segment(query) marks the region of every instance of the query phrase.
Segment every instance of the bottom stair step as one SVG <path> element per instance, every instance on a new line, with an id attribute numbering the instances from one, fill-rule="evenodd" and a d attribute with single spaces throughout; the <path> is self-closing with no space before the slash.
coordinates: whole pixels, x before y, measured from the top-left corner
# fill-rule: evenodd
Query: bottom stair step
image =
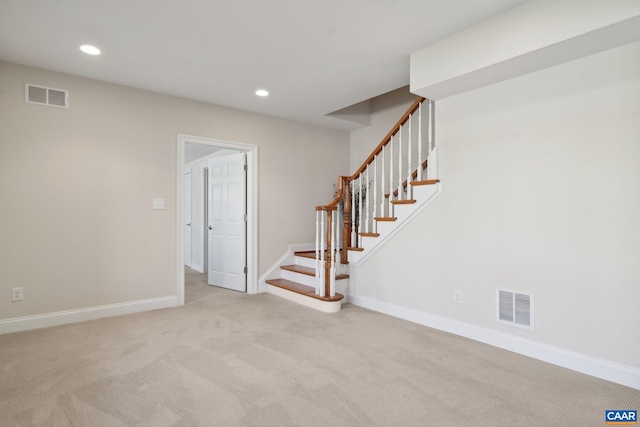
<path id="1" fill-rule="evenodd" d="M 343 295 L 338 293 L 333 297 L 326 296 L 324 297 L 315 294 L 315 289 L 312 287 L 288 280 L 284 279 L 270 279 L 265 282 L 271 285 L 293 292 L 316 299 L 323 301 L 341 301 L 344 297 Z"/>

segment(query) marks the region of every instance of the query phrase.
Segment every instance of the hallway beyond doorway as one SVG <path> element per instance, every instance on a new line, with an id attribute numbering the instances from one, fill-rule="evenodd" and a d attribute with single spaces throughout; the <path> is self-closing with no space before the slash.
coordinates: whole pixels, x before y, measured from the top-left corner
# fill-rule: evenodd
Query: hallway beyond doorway
<path id="1" fill-rule="evenodd" d="M 207 284 L 207 273 L 201 273 L 195 270 L 185 266 L 185 304 L 191 303 L 198 300 L 206 297 L 214 293 L 215 291 L 221 289 Z"/>

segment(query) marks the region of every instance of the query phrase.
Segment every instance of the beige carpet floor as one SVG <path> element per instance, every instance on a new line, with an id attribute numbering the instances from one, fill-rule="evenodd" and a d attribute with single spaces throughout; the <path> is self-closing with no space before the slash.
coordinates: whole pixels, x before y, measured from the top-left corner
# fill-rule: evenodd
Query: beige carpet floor
<path id="1" fill-rule="evenodd" d="M 605 409 L 640 409 L 640 391 L 628 388 L 435 330 L 350 305 L 335 315 L 322 314 L 267 294 L 253 296 L 207 286 L 200 274 L 190 271 L 187 278 L 186 305 L 174 308 L 0 336 L 0 426 L 19 426 L 605 426 Z"/>

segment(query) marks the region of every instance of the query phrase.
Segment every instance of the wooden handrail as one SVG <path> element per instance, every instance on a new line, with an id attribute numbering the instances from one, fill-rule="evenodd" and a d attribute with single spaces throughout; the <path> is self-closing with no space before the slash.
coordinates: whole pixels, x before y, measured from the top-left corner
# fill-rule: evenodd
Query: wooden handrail
<path id="1" fill-rule="evenodd" d="M 316 211 L 325 211 L 327 221 L 324 239 L 324 244 L 327 248 L 322 248 L 324 262 L 323 270 L 324 282 L 315 289 L 320 295 L 331 296 L 332 287 L 332 263 L 336 262 L 335 257 L 339 256 L 341 264 L 348 264 L 347 250 L 358 250 L 359 248 L 352 246 L 358 246 L 357 237 L 354 245 L 352 245 L 352 225 L 351 187 L 350 183 L 360 176 L 392 140 L 393 136 L 400 131 L 402 127 L 420 107 L 426 98 L 419 97 L 415 101 L 387 134 L 364 162 L 352 176 L 339 176 L 337 190 L 334 198 L 329 204 L 322 206 L 316 206 Z M 339 216 L 332 213 L 338 210 L 338 206 L 344 199 L 343 223 L 341 227 L 342 233 L 342 248 L 331 247 L 339 242 L 338 234 L 334 235 L 334 227 L 339 227 Z M 411 179 L 417 178 L 419 174 L 428 165 L 426 160 L 418 165 L 418 169 L 410 174 Z M 414 203 L 414 200 L 391 201 L 391 203 Z M 359 234 L 372 236 L 377 233 L 361 233 Z M 407 181 L 401 185 L 405 186 L 409 184 Z M 316 245 L 316 255 L 318 250 Z M 431 115 L 431 107 L 429 110 Z"/>
<path id="2" fill-rule="evenodd" d="M 344 186 L 345 181 L 348 182 L 352 181 L 364 171 L 366 170 L 367 165 L 371 163 L 377 155 L 381 153 L 383 149 L 390 140 L 392 136 L 396 134 L 400 129 L 408 120 L 411 115 L 418 109 L 425 98 L 419 97 L 410 107 L 383 139 L 356 172 L 350 176 L 340 176 L 338 179 L 338 187 L 336 195 L 330 203 L 324 206 L 317 206 L 316 211 L 325 210 L 323 211 L 335 210 L 343 196 Z"/>
<path id="3" fill-rule="evenodd" d="M 342 198 L 344 189 L 344 181 L 350 177 L 340 176 L 338 178 L 338 186 L 336 194 L 334 198 L 328 205 L 320 206 L 316 206 L 316 211 L 329 211 L 336 210 L 339 203 Z"/>
<path id="4" fill-rule="evenodd" d="M 406 123 L 411 115 L 416 111 L 417 111 L 420 105 L 426 98 L 419 97 L 411 106 L 407 111 L 398 121 L 395 125 L 382 140 L 370 155 L 355 173 L 349 177 L 350 181 L 354 179 L 366 169 L 367 165 L 373 161 L 377 155 L 381 153 L 384 147 L 390 140 L 393 135 L 397 133 L 402 126 Z"/>

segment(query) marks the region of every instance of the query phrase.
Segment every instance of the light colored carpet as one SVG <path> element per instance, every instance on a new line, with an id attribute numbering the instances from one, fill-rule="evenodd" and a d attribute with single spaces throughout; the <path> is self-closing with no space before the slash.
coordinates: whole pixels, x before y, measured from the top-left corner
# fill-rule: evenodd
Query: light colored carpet
<path id="1" fill-rule="evenodd" d="M 0 426 L 431 426 L 603 426 L 605 409 L 640 409 L 640 391 L 621 386 L 398 319 L 346 304 L 342 312 L 328 316 L 267 294 L 253 296 L 206 286 L 201 275 L 189 272 L 186 306 L 0 336 Z"/>

